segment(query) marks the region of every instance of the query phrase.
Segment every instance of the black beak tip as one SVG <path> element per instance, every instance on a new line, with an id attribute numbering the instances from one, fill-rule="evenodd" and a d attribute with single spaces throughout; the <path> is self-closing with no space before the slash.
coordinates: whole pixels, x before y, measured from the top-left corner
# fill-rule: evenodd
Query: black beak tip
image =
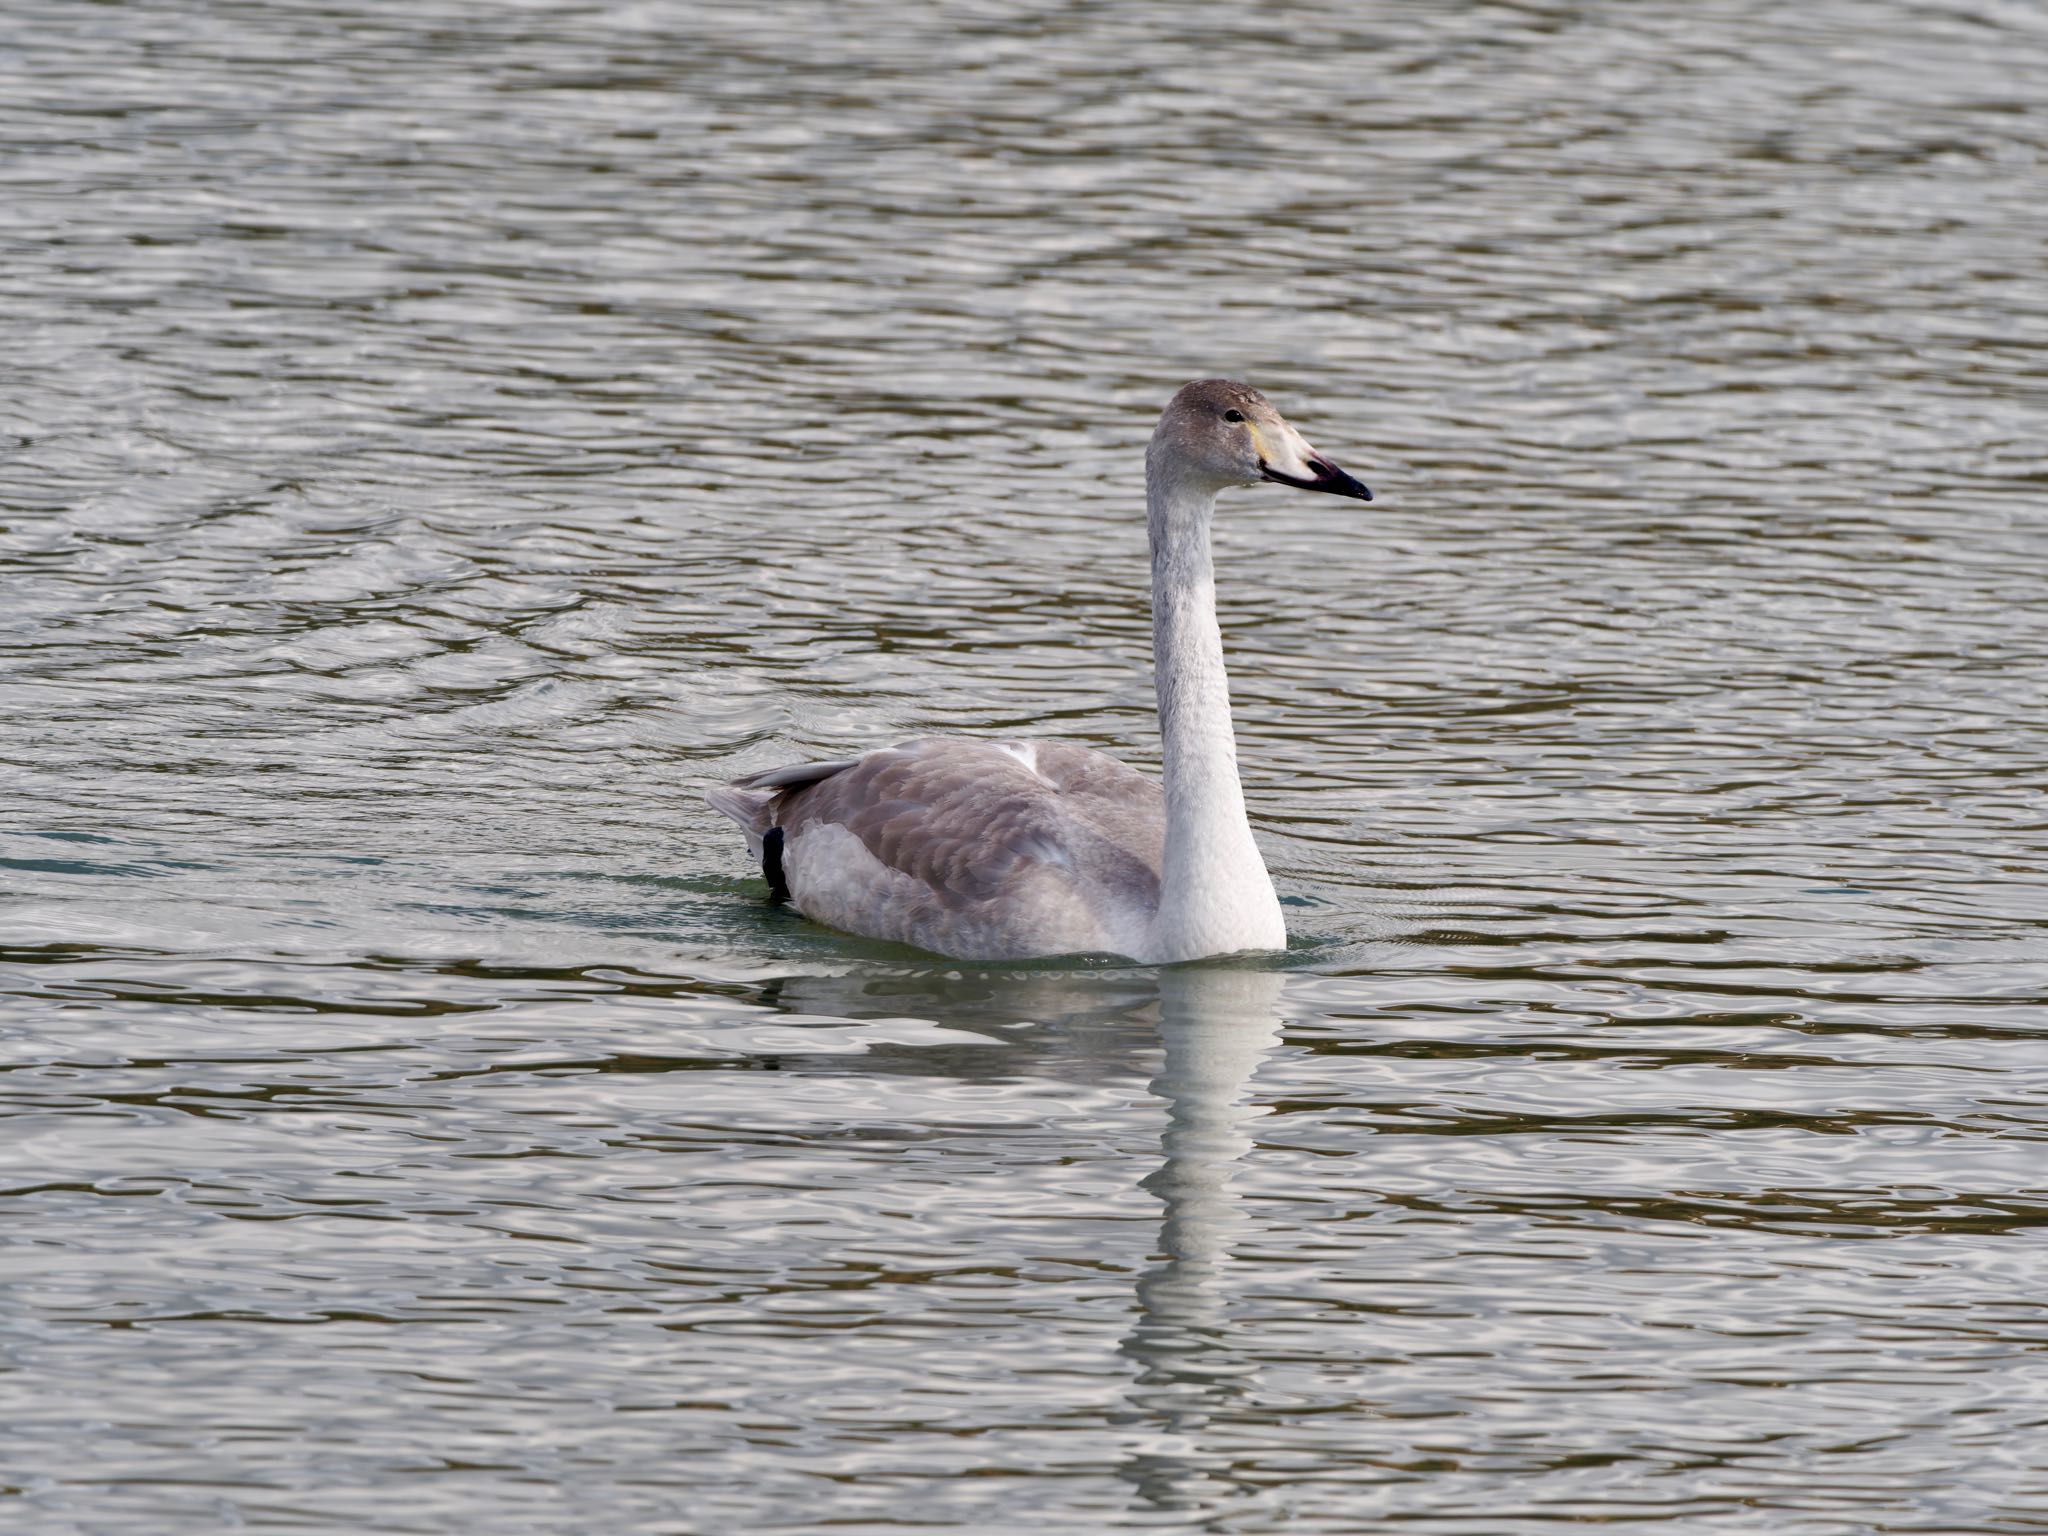
<path id="1" fill-rule="evenodd" d="M 1307 460 L 1315 476 L 1314 480 L 1307 487 L 1368 502 L 1373 499 L 1370 489 L 1332 461 L 1320 455 L 1313 455 Z"/>
<path id="2" fill-rule="evenodd" d="M 1369 502 L 1374 499 L 1370 489 L 1327 459 L 1316 456 L 1307 461 L 1314 475 L 1313 479 L 1299 479 L 1276 472 L 1262 460 L 1260 466 L 1262 475 L 1268 480 L 1297 488 L 1335 494 Z"/>
<path id="3" fill-rule="evenodd" d="M 1373 500 L 1372 492 L 1368 487 L 1332 463 L 1325 461 L 1316 465 L 1318 472 L 1318 484 L 1316 488 L 1368 502 Z"/>

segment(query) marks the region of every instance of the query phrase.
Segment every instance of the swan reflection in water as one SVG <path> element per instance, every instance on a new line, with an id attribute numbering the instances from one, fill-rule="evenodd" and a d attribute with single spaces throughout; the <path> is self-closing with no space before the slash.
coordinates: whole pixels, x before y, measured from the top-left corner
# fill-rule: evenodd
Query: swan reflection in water
<path id="1" fill-rule="evenodd" d="M 1268 1111 L 1248 1100 L 1250 1079 L 1278 1040 L 1283 974 L 1269 970 L 1202 966 L 1165 969 L 1160 974 L 1160 1036 L 1164 1051 L 1162 1069 L 1150 1087 L 1168 1106 L 1161 1165 L 1140 1182 L 1165 1205 L 1155 1257 L 1136 1282 L 1136 1319 L 1120 1348 L 1136 1368 L 1128 1426 L 1150 1425 L 1154 1432 L 1132 1448 L 1120 1469 L 1146 1503 L 1163 1508 L 1190 1508 L 1209 1504 L 1227 1480 L 1224 1457 L 1202 1450 L 1200 1433 L 1253 1387 L 1255 1369 L 1234 1346 L 1229 1271 L 1235 1249 L 1250 1226 L 1231 1187 L 1241 1159 L 1252 1146 L 1251 1121 Z"/>
<path id="2" fill-rule="evenodd" d="M 1252 1225 L 1231 1186 L 1263 1108 L 1249 1101 L 1251 1078 L 1278 1041 L 1285 972 L 1228 961 L 1140 971 L 816 976 L 777 979 L 759 997 L 777 1009 L 856 1019 L 931 1017 L 980 1044 L 872 1047 L 869 1062 L 892 1071 L 992 1082 L 1024 1072 L 1099 1082 L 1142 1073 L 1150 1059 L 1162 1062 L 1149 1087 L 1168 1107 L 1159 1163 L 1136 1181 L 1165 1207 L 1156 1238 L 1135 1283 L 1131 1324 L 1119 1347 L 1132 1373 L 1122 1410 L 1111 1417 L 1125 1440 L 1118 1474 L 1154 1509 L 1202 1508 L 1240 1491 L 1225 1453 L 1204 1446 L 1210 1424 L 1242 1410 L 1256 1372 L 1236 1346 L 1232 1303 L 1234 1254 Z"/>

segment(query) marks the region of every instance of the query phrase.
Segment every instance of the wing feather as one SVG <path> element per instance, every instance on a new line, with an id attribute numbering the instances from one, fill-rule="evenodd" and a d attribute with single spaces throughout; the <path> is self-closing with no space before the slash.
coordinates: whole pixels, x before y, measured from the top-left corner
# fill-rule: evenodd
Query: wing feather
<path id="1" fill-rule="evenodd" d="M 775 793 L 768 817 L 785 831 L 783 865 L 795 906 L 812 918 L 850 931 L 903 941 L 966 958 L 999 958 L 1083 949 L 1128 949 L 1130 932 L 1156 911 L 1164 816 L 1157 784 L 1104 754 L 1058 743 L 1002 743 L 960 738 L 925 738 L 837 762 L 778 769 L 739 780 L 735 787 Z"/>

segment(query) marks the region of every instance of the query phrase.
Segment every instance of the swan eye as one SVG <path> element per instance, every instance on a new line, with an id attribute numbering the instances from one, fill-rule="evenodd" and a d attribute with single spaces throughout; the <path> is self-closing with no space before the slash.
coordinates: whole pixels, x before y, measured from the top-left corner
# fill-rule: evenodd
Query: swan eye
<path id="1" fill-rule="evenodd" d="M 1242 411 L 1232 408 L 1223 412 L 1223 419 L 1232 422 L 1242 422 L 1246 419 Z"/>

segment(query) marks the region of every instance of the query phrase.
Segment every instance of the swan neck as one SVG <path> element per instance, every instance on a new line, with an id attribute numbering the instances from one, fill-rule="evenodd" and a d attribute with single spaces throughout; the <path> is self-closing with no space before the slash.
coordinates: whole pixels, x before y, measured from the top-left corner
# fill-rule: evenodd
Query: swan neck
<path id="1" fill-rule="evenodd" d="M 1163 777 L 1167 816 L 1158 925 L 1162 960 L 1284 945 L 1285 934 L 1274 892 L 1248 823 L 1238 769 L 1224 656 L 1217 616 L 1211 535 L 1215 490 L 1176 479 L 1154 462 L 1148 465 L 1148 525 L 1151 541 L 1156 694 L 1162 735 Z"/>
<path id="2" fill-rule="evenodd" d="M 1152 559 L 1155 684 L 1163 740 L 1164 772 L 1170 802 L 1177 784 L 1187 791 L 1200 791 L 1201 807 L 1243 819 L 1223 651 L 1217 614 L 1210 532 L 1215 494 L 1154 482 L 1149 526 Z M 1197 803 L 1184 793 L 1179 799 L 1191 807 Z"/>

